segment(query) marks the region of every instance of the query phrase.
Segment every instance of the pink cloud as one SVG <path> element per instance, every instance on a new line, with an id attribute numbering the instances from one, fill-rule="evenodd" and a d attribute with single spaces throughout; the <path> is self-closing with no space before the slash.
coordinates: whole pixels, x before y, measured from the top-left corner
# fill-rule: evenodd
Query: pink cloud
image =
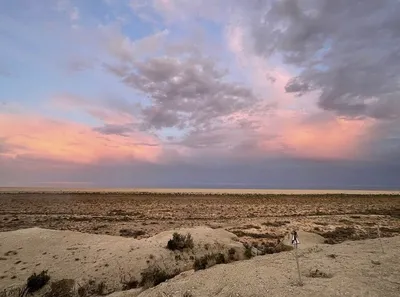
<path id="1" fill-rule="evenodd" d="M 238 25 L 234 25 L 226 29 L 226 36 L 229 48 L 236 58 L 236 62 L 250 80 L 252 86 L 262 94 L 265 102 L 275 102 L 275 110 L 271 112 L 267 111 L 257 115 L 240 114 L 235 116 L 252 122 L 256 122 L 260 128 L 256 132 L 256 146 L 261 154 L 291 156 L 295 157 L 321 159 L 342 159 L 357 157 L 363 142 L 375 124 L 373 120 L 348 120 L 339 118 L 328 112 L 323 112 L 317 108 L 315 94 L 311 94 L 304 98 L 299 99 L 285 92 L 285 86 L 293 75 L 281 65 L 272 66 L 273 63 L 258 56 L 248 47 L 245 39 L 246 35 L 245 28 Z M 316 121 L 308 120 L 317 116 L 322 119 Z"/>
<path id="2" fill-rule="evenodd" d="M 152 162 L 157 162 L 162 152 L 162 149 L 158 141 L 154 137 L 139 133 L 133 133 L 127 137 L 115 135 L 104 135 L 92 130 L 92 128 L 84 125 L 68 122 L 57 121 L 39 116 L 32 115 L 0 114 L 0 138 L 6 139 L 6 145 L 10 148 L 2 157 L 12 158 L 24 156 L 62 161 L 66 161 L 85 164 L 95 163 L 105 159 L 114 160 L 140 160 Z"/>
<path id="3" fill-rule="evenodd" d="M 266 60 L 255 54 L 246 42 L 246 32 L 244 28 L 239 25 L 235 25 L 227 28 L 225 36 L 226 38 L 229 50 L 233 53 L 236 59 L 236 62 L 249 79 L 253 88 L 264 97 L 267 101 L 276 103 L 279 106 L 287 106 L 294 103 L 294 95 L 285 93 L 285 86 L 291 77 L 292 76 L 290 72 L 281 66 L 275 65 L 270 61 Z"/>
<path id="4" fill-rule="evenodd" d="M 121 109 L 109 108 L 103 106 L 98 104 L 95 104 L 91 101 L 87 99 L 82 97 L 65 94 L 54 97 L 51 101 L 51 104 L 55 107 L 62 110 L 69 111 L 73 111 L 78 109 L 82 109 L 90 115 L 95 118 L 100 120 L 106 124 L 119 125 L 135 123 L 138 121 L 132 115 L 129 111 L 125 111 Z"/>
<path id="5" fill-rule="evenodd" d="M 248 118 L 254 121 L 260 121 L 260 128 L 257 132 L 257 141 L 260 151 L 265 154 L 312 159 L 356 159 L 364 153 L 363 145 L 370 135 L 375 124 L 375 120 L 367 119 L 351 120 L 337 117 L 332 114 L 320 112 L 314 113 L 306 113 L 301 111 L 277 110 L 262 118 L 258 117 Z"/>

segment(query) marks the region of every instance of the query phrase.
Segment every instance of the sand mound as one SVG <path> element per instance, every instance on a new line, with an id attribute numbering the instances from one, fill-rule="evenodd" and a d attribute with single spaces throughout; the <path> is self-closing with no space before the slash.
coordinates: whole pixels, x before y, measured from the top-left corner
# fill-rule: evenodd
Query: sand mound
<path id="1" fill-rule="evenodd" d="M 106 292 L 121 291 L 121 277 L 132 276 L 139 281 L 142 270 L 156 263 L 167 269 L 179 269 L 185 272 L 153 288 L 143 291 L 139 289 L 113 293 L 109 297 L 151 297 L 168 296 L 218 297 L 239 296 L 243 297 L 270 296 L 397 296 L 400 289 L 400 259 L 397 254 L 400 249 L 400 237 L 382 239 L 386 252 L 382 254 L 379 240 L 370 240 L 345 243 L 331 246 L 322 244 L 323 238 L 315 234 L 299 231 L 299 238 L 301 242 L 299 251 L 301 271 L 304 286 L 299 287 L 294 252 L 290 252 L 256 257 L 250 260 L 218 265 L 208 269 L 195 272 L 191 270 L 193 257 L 228 249 L 232 247 L 243 252 L 243 247 L 235 235 L 224 230 L 199 227 L 187 229 L 171 230 L 147 239 L 137 240 L 128 238 L 35 228 L 0 233 L 0 290 L 21 286 L 32 273 L 48 269 L 53 281 L 67 278 L 74 279 L 79 285 L 93 280 L 106 283 Z M 175 230 L 182 234 L 190 232 L 194 238 L 195 246 L 192 252 L 173 252 L 164 248 Z"/>
<path id="2" fill-rule="evenodd" d="M 375 296 L 399 296 L 400 284 L 400 259 L 397 254 L 400 249 L 400 237 L 384 238 L 385 254 L 382 254 L 379 239 L 344 243 L 332 246 L 324 245 L 302 250 L 300 258 L 303 286 L 296 285 L 298 280 L 296 266 L 293 252 L 283 253 L 256 257 L 250 260 L 215 266 L 206 270 L 186 273 L 139 294 L 135 292 L 125 292 L 113 294 L 112 297 L 131 297 L 135 296 L 144 297 L 174 296 L 182 297 L 185 293 L 189 296 L 198 297 L 216 296 L 220 297 L 237 296 L 245 297 L 266 296 Z"/>
<path id="3" fill-rule="evenodd" d="M 69 278 L 76 280 L 79 285 L 92 280 L 106 283 L 106 291 L 111 292 L 122 289 L 121 278 L 133 278 L 140 281 L 140 273 L 146 268 L 154 264 L 158 264 L 167 270 L 176 269 L 183 271 L 192 269 L 194 257 L 210 252 L 226 250 L 233 247 L 239 251 L 243 251 L 243 245 L 237 241 L 237 237 L 233 234 L 224 230 L 203 227 L 173 230 L 167 232 L 163 232 L 151 238 L 140 240 L 113 236 L 89 234 L 70 231 L 62 231 L 33 228 L 0 233 L 0 289 L 19 286 L 33 273 L 48 269 L 53 280 Z M 182 234 L 191 233 L 195 244 L 193 250 L 186 252 L 174 252 L 165 248 L 174 231 Z"/>

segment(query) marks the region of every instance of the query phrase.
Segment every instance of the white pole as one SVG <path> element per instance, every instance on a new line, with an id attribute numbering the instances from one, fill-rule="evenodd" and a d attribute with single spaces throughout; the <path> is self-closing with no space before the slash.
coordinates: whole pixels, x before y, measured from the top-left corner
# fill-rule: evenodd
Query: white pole
<path id="1" fill-rule="evenodd" d="M 378 234 L 379 239 L 382 251 L 382 253 L 386 253 L 384 251 L 383 243 L 381 237 L 380 231 L 379 224 L 377 224 L 377 228 Z"/>
<path id="2" fill-rule="evenodd" d="M 295 255 L 297 267 L 299 280 L 299 285 L 301 286 L 303 285 L 301 277 L 301 274 L 299 262 L 297 248 L 297 243 L 295 243 Z"/>

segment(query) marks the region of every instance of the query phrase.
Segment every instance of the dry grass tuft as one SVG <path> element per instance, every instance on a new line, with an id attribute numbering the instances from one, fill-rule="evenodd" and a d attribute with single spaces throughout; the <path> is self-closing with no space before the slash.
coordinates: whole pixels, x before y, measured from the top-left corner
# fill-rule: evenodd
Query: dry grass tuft
<path id="1" fill-rule="evenodd" d="M 308 273 L 307 277 L 316 278 L 332 278 L 332 275 L 319 270 L 320 269 L 312 269 L 314 270 L 310 270 L 309 275 Z"/>

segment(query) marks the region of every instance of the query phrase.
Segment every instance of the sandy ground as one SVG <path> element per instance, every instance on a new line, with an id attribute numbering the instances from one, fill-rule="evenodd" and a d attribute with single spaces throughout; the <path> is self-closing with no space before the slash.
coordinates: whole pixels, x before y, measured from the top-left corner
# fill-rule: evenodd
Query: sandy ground
<path id="1" fill-rule="evenodd" d="M 54 279 L 72 278 L 80 285 L 91 281 L 104 285 L 104 293 L 120 290 L 123 282 L 130 279 L 139 280 L 144 269 L 156 264 L 170 272 L 187 271 L 173 280 L 160 286 L 165 291 L 145 291 L 143 296 L 183 296 L 184 290 L 193 290 L 193 296 L 289 296 L 296 293 L 293 253 L 258 256 L 260 263 L 253 260 L 219 266 L 208 271 L 190 272 L 195 259 L 207 254 L 227 251 L 231 246 L 240 251 L 243 258 L 243 243 L 252 246 L 252 250 L 274 244 L 293 230 L 300 230 L 300 252 L 311 249 L 304 257 L 303 275 L 312 267 L 313 261 L 335 276 L 329 279 L 304 278 L 315 285 L 308 288 L 306 283 L 299 296 L 379 296 L 379 289 L 391 278 L 375 274 L 380 268 L 396 270 L 389 265 L 396 262 L 395 255 L 400 233 L 400 195 L 362 194 L 324 194 L 302 195 L 240 194 L 235 193 L 215 194 L 198 193 L 138 192 L 133 193 L 111 192 L 84 193 L 80 192 L 37 192 L 10 193 L 0 192 L 0 232 L 0 263 L 0 289 L 21 285 L 31 273 L 48 269 Z M 165 247 L 174 229 L 183 232 L 191 232 L 195 240 L 195 250 L 183 254 L 169 251 Z M 378 225 L 382 237 L 388 245 L 387 259 L 369 250 L 371 245 L 365 241 L 351 242 L 346 250 L 340 251 L 348 245 L 325 246 L 324 242 L 337 243 L 347 240 L 374 239 L 378 237 Z M 258 283 L 265 274 L 265 284 L 273 286 L 271 293 L 265 293 Z M 348 255 L 332 259 L 317 251 L 322 248 L 327 253 Z M 204 274 L 204 292 L 194 282 Z M 350 285 L 348 295 L 344 294 L 347 277 L 354 278 Z M 382 265 L 371 264 L 371 259 L 376 256 Z M 388 282 L 386 296 L 391 296 L 392 288 Z M 363 267 L 356 272 L 350 269 L 351 265 Z M 236 265 L 245 265 L 242 272 L 235 270 Z M 372 294 L 361 294 L 370 287 Z M 254 290 L 243 291 L 244 287 L 251 286 Z M 327 295 L 318 295 L 318 290 L 322 290 Z M 139 289 L 129 295 L 139 294 Z"/>
<path id="2" fill-rule="evenodd" d="M 173 194 L 161 193 L 98 193 L 91 194 L 63 193 L 16 193 L 10 194 L 0 193 L 0 231 L 11 231 L 23 228 L 38 227 L 49 229 L 77 231 L 96 234 L 132 236 L 138 239 L 151 237 L 161 232 L 173 229 L 194 227 L 207 225 L 212 228 L 222 228 L 238 235 L 242 242 L 250 242 L 275 241 L 291 230 L 296 229 L 324 234 L 340 227 L 352 228 L 355 232 L 351 239 L 377 237 L 376 225 L 380 224 L 383 236 L 400 235 L 400 195 L 249 195 L 214 195 L 178 193 Z"/>
<path id="3" fill-rule="evenodd" d="M 50 230 L 35 228 L 0 233 L 0 276 L 0 289 L 11 288 L 21 286 L 32 272 L 39 272 L 47 268 L 52 281 L 63 279 L 74 279 L 78 285 L 92 281 L 105 283 L 104 295 L 111 293 L 110 297 L 175 297 L 239 296 L 243 297 L 274 296 L 399 296 L 400 286 L 400 236 L 382 239 L 384 254 L 379 239 L 356 241 L 350 241 L 335 245 L 323 245 L 324 237 L 299 230 L 300 245 L 298 251 L 303 286 L 298 285 L 299 281 L 295 261 L 295 251 L 255 257 L 251 259 L 214 266 L 205 270 L 195 271 L 191 269 L 191 257 L 219 251 L 232 247 L 243 252 L 243 247 L 236 236 L 224 230 L 204 227 L 177 230 L 182 233 L 190 232 L 193 236 L 195 243 L 194 251 L 174 252 L 167 250 L 165 246 L 173 231 L 164 232 L 148 239 L 137 240 L 113 236 L 84 234 L 79 232 Z M 185 272 L 153 288 L 121 291 L 121 281 L 128 277 L 139 277 L 139 272 L 155 263 L 168 270 L 178 268 Z M 317 269 L 324 274 L 323 277 L 311 277 Z M 43 296 L 46 287 L 34 296 Z"/>
<path id="4" fill-rule="evenodd" d="M 224 230 L 204 227 L 166 231 L 150 238 L 139 240 L 113 236 L 88 234 L 69 231 L 61 231 L 33 228 L 0 233 L 0 288 L 17 287 L 23 284 L 30 275 L 34 272 L 38 273 L 43 270 L 49 270 L 49 274 L 55 279 L 73 279 L 82 284 L 94 280 L 98 282 L 104 282 L 107 291 L 113 291 L 120 290 L 124 278 L 140 279 L 140 273 L 149 266 L 156 263 L 160 266 L 171 272 L 176 269 L 183 271 L 193 269 L 193 257 L 198 257 L 210 252 L 225 252 L 231 248 L 236 249 L 238 254 L 243 255 L 243 246 L 235 235 Z M 195 247 L 187 252 L 174 252 L 165 248 L 174 231 L 184 234 L 190 233 L 194 240 Z"/>
<path id="5" fill-rule="evenodd" d="M 117 293 L 110 296 L 117 297 L 141 297 L 180 296 L 223 297 L 233 296 L 248 297 L 271 296 L 371 296 L 399 296 L 400 288 L 400 236 L 383 240 L 385 255 L 381 251 L 379 239 L 353 242 L 348 242 L 333 246 L 319 245 L 299 251 L 299 259 L 303 286 L 299 286 L 294 252 L 290 252 L 256 257 L 250 260 L 215 266 L 207 270 L 186 273 L 139 294 L 132 292 Z M 326 274 L 326 277 L 311 277 L 310 273 L 317 269 Z"/>

